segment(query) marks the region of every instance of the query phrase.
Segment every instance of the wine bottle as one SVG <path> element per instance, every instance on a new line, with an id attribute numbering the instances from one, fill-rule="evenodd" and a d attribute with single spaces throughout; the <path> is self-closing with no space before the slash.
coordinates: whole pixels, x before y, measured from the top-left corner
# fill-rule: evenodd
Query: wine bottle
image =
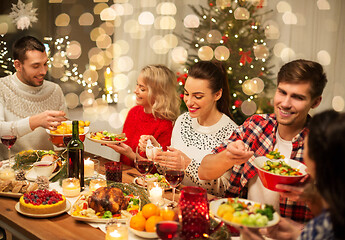
<path id="1" fill-rule="evenodd" d="M 78 121 L 72 121 L 72 138 L 68 144 L 67 147 L 67 159 L 68 161 L 67 165 L 68 175 L 69 178 L 77 178 L 81 181 L 80 182 L 81 189 L 84 189 L 84 146 L 83 142 L 79 139 L 79 136 Z"/>

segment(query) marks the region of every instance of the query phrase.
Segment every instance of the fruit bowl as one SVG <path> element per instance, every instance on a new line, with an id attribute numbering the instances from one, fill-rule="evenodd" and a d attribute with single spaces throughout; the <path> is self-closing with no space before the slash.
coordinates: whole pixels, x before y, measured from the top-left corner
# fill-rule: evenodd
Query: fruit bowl
<path id="1" fill-rule="evenodd" d="M 48 129 L 46 129 L 46 131 L 49 135 L 49 140 L 57 147 L 66 147 L 63 141 L 63 138 L 66 137 L 72 137 L 72 133 L 58 134 L 52 132 Z M 86 134 L 89 132 L 89 126 L 85 126 L 84 129 L 84 133 L 80 134 L 79 135 L 80 140 L 84 142 Z M 72 121 L 66 121 L 62 123 L 71 124 L 72 124 Z"/>
<path id="2" fill-rule="evenodd" d="M 280 192 L 284 192 L 284 190 L 277 189 L 276 186 L 278 184 L 292 185 L 297 183 L 307 175 L 306 170 L 306 166 L 302 163 L 295 160 L 290 159 L 286 159 L 272 160 L 266 157 L 262 156 L 254 159 L 253 162 L 254 167 L 257 169 L 259 177 L 264 186 L 265 187 L 270 190 Z M 267 160 L 274 161 L 283 161 L 287 164 L 291 166 L 293 168 L 299 169 L 300 173 L 302 173 L 302 175 L 294 176 L 287 176 L 275 174 L 262 169 Z"/>
<path id="3" fill-rule="evenodd" d="M 136 235 L 143 238 L 147 238 L 151 239 L 153 238 L 157 239 L 158 237 L 156 232 L 149 232 L 136 230 L 130 227 L 129 226 L 130 231 Z"/>

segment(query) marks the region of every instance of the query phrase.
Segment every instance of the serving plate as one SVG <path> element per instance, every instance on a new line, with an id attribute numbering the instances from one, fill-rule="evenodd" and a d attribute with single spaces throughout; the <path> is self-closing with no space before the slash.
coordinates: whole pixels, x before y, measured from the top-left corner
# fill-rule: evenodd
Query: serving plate
<path id="1" fill-rule="evenodd" d="M 129 226 L 130 231 L 136 235 L 140 237 L 150 239 L 154 239 L 158 238 L 158 236 L 156 232 L 152 232 L 140 231 L 134 229 L 130 227 Z"/>
<path id="2" fill-rule="evenodd" d="M 24 193 L 19 193 L 5 192 L 0 192 L 0 196 L 5 197 L 16 198 L 20 198 L 23 194 Z"/>
<path id="3" fill-rule="evenodd" d="M 66 205 L 65 209 L 62 210 L 54 213 L 44 214 L 34 214 L 28 213 L 21 211 L 20 207 L 20 203 L 18 202 L 15 206 L 16 211 L 23 215 L 34 218 L 47 218 L 57 216 L 65 212 L 69 211 L 70 207 L 71 207 L 71 203 L 66 199 Z"/>
<path id="4" fill-rule="evenodd" d="M 144 184 L 142 177 L 136 177 L 133 179 L 133 183 L 134 183 L 142 187 L 147 188 L 147 184 Z M 172 188 L 170 185 L 164 188 L 166 189 L 163 190 L 171 190 Z"/>
<path id="5" fill-rule="evenodd" d="M 87 139 L 94 142 L 104 144 L 116 144 L 127 141 L 127 136 L 124 140 L 118 141 L 110 141 L 102 140 L 94 139 L 89 136 L 91 136 L 89 132 L 86 136 Z"/>
<path id="6" fill-rule="evenodd" d="M 32 168 L 26 172 L 25 177 L 26 179 L 30 181 L 34 181 L 36 180 L 38 176 L 33 168 Z M 48 180 L 50 180 L 61 171 L 61 167 L 58 171 L 52 173 L 48 178 Z"/>
<path id="7" fill-rule="evenodd" d="M 262 227 L 253 226 L 249 226 L 232 222 L 224 219 L 220 217 L 217 213 L 219 206 L 223 203 L 228 201 L 228 198 L 222 198 L 210 202 L 210 212 L 216 217 L 220 219 L 224 222 L 232 226 L 237 228 L 242 227 L 253 228 L 257 229 L 269 227 L 276 225 L 279 222 L 280 218 L 279 214 L 276 212 L 273 213 L 273 219 L 269 221 L 268 222 L 266 226 Z M 252 205 L 257 204 L 261 204 L 256 202 L 245 199 L 237 199 L 240 201 L 245 203 L 246 204 L 251 203 Z"/>

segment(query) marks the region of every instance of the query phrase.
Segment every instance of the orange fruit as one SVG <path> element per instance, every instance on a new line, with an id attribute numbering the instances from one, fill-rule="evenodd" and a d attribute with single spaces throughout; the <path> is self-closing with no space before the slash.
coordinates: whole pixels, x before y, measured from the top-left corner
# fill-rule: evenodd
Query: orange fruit
<path id="1" fill-rule="evenodd" d="M 145 227 L 146 232 L 155 232 L 156 230 L 156 223 L 161 222 L 159 221 L 163 221 L 163 218 L 160 216 L 154 216 L 156 215 L 149 217 L 146 222 Z"/>
<path id="2" fill-rule="evenodd" d="M 163 219 L 163 220 L 167 221 L 171 221 L 174 220 L 175 216 L 175 212 L 173 210 L 169 209 L 162 209 L 160 215 Z"/>
<path id="3" fill-rule="evenodd" d="M 159 215 L 159 209 L 155 204 L 151 203 L 144 205 L 144 207 L 142 209 L 143 216 L 147 219 L 152 216 Z"/>
<path id="4" fill-rule="evenodd" d="M 130 221 L 130 227 L 136 230 L 140 231 L 144 231 L 145 229 L 146 219 L 140 214 L 136 214 L 138 215 L 133 216 Z"/>

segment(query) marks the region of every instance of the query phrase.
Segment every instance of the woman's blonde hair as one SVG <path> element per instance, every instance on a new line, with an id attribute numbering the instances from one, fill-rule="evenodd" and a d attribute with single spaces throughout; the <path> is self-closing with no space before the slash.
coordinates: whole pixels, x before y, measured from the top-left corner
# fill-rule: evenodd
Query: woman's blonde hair
<path id="1" fill-rule="evenodd" d="M 140 73 L 146 84 L 148 89 L 148 101 L 152 108 L 152 113 L 154 117 L 174 121 L 176 120 L 180 113 L 180 99 L 177 92 L 177 82 L 175 74 L 168 68 L 163 65 L 148 65 L 142 69 Z"/>

